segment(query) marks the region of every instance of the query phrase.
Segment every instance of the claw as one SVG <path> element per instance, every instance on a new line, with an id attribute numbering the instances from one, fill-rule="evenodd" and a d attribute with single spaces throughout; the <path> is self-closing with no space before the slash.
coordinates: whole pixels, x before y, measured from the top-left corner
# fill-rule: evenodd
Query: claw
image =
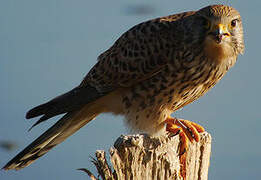
<path id="1" fill-rule="evenodd" d="M 184 124 L 185 128 L 186 131 L 185 131 L 185 132 L 187 136 L 188 133 L 186 132 L 187 130 L 189 133 L 189 135 L 190 136 L 188 136 L 191 142 L 193 142 L 193 140 L 197 140 L 195 141 L 198 142 L 200 137 L 198 132 L 196 128 L 192 125 L 192 123 L 187 120 L 180 121 L 179 119 L 179 122 Z"/>
<path id="2" fill-rule="evenodd" d="M 176 125 L 172 124 L 171 126 L 171 124 L 167 124 L 166 128 L 167 132 L 170 132 L 175 135 L 179 134 L 181 130 L 181 128 L 180 128 Z"/>
<path id="3" fill-rule="evenodd" d="M 166 130 L 174 134 L 178 134 L 179 132 L 180 140 L 179 154 L 180 156 L 180 163 L 181 167 L 180 172 L 181 178 L 182 176 L 184 180 L 186 179 L 186 151 L 188 147 L 188 143 L 189 141 L 192 142 L 195 140 L 197 142 L 199 142 L 200 138 L 199 132 L 200 133 L 205 131 L 203 127 L 193 122 L 186 120 L 169 117 L 165 120 L 166 126 Z"/>
<path id="4" fill-rule="evenodd" d="M 180 172 L 180 176 L 184 179 L 182 180 L 186 180 L 186 153 L 184 153 L 184 154 L 180 156 L 180 167 L 181 165 Z"/>
<path id="5" fill-rule="evenodd" d="M 199 133 L 203 132 L 205 131 L 203 127 L 193 122 L 187 120 L 174 118 L 168 117 L 165 121 L 167 124 L 166 130 L 175 134 L 179 131 L 183 131 L 185 135 L 192 143 L 195 140 L 197 143 L 200 139 Z"/>
<path id="6" fill-rule="evenodd" d="M 190 121 L 190 122 L 193 126 L 194 127 L 195 127 L 198 132 L 201 133 L 205 131 L 205 129 L 200 125 L 196 123 Z"/>
<path id="7" fill-rule="evenodd" d="M 180 156 L 184 154 L 185 154 L 186 150 L 188 147 L 188 139 L 183 131 L 181 131 L 179 135 L 180 135 L 180 143 L 181 141 L 179 149 L 179 154 Z"/>

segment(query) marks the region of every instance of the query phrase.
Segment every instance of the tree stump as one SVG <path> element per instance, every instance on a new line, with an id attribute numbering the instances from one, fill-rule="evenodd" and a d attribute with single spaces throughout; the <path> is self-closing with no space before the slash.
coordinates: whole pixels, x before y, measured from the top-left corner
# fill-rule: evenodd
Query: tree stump
<path id="1" fill-rule="evenodd" d="M 99 176 L 104 180 L 157 180 L 170 180 L 168 179 L 177 180 L 208 180 L 208 171 L 211 149 L 211 136 L 206 132 L 200 134 L 201 137 L 199 142 L 190 143 L 186 153 L 185 166 L 182 168 L 179 152 L 179 146 L 180 140 L 178 135 L 173 137 L 168 136 L 160 137 L 150 137 L 144 134 L 121 136 L 117 139 L 114 145 L 110 150 L 110 159 L 113 169 L 111 169 L 107 162 L 104 150 L 96 150 L 96 159 L 92 159 L 97 169 Z M 86 172 L 92 180 L 98 180 L 91 172 L 86 169 L 79 169 Z M 181 171 L 185 171 L 185 177 L 181 177 Z"/>

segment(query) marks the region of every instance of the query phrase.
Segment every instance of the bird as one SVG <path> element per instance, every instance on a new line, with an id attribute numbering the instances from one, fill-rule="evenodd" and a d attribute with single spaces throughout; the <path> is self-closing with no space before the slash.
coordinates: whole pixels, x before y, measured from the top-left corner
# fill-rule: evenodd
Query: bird
<path id="1" fill-rule="evenodd" d="M 89 122 L 102 113 L 110 113 L 123 116 L 125 124 L 135 132 L 143 132 L 153 136 L 159 136 L 167 131 L 179 134 L 183 143 L 179 151 L 185 151 L 189 141 L 199 141 L 199 133 L 205 129 L 200 125 L 188 120 L 173 118 L 171 114 L 202 96 L 216 84 L 236 62 L 239 55 L 244 53 L 244 44 L 242 20 L 239 12 L 233 7 L 220 4 L 207 6 L 195 11 L 190 11 L 152 19 L 136 25 L 121 35 L 110 48 L 98 56 L 97 61 L 78 86 L 68 92 L 57 97 L 28 111 L 26 115 L 27 119 L 41 116 L 39 120 L 31 127 L 33 127 L 57 115 L 64 114 L 62 118 L 19 153 L 2 168 L 6 170 L 14 169 L 18 170 L 27 166 L 56 146 Z"/>

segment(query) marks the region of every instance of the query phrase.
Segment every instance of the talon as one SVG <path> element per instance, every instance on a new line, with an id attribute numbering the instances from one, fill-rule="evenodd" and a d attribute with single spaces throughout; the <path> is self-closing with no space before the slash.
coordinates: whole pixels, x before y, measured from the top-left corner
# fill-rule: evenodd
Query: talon
<path id="1" fill-rule="evenodd" d="M 167 131 L 173 134 L 179 134 L 180 138 L 179 154 L 180 158 L 180 165 L 181 167 L 180 172 L 180 176 L 185 180 L 186 176 L 186 152 L 188 148 L 188 143 L 189 141 L 192 142 L 195 140 L 197 142 L 199 142 L 200 138 L 199 132 L 200 133 L 205 131 L 203 127 L 193 122 L 186 120 L 169 117 L 165 120 L 166 126 L 166 131 Z"/>
<path id="2" fill-rule="evenodd" d="M 184 153 L 184 154 L 180 156 L 180 167 L 181 165 L 180 172 L 180 176 L 184 179 L 182 180 L 186 180 L 186 153 Z"/>
<path id="3" fill-rule="evenodd" d="M 196 123 L 190 121 L 190 122 L 193 126 L 194 127 L 195 127 L 198 132 L 201 133 L 205 131 L 205 129 L 200 125 Z"/>
<path id="4" fill-rule="evenodd" d="M 177 125 L 171 124 L 167 124 L 166 129 L 166 130 L 175 136 L 176 135 L 180 133 L 181 129 L 181 127 L 180 129 Z"/>
<path id="5" fill-rule="evenodd" d="M 182 131 L 188 139 L 192 142 L 195 140 L 197 143 L 200 139 L 200 135 L 198 134 L 205 131 L 203 127 L 193 122 L 186 120 L 174 118 L 172 118 L 170 117 L 165 120 L 165 123 L 167 123 L 166 129 L 168 132 L 172 132 L 173 134 L 177 134 L 177 133 Z"/>
<path id="6" fill-rule="evenodd" d="M 187 148 L 188 148 L 188 139 L 184 132 L 182 130 L 179 135 L 180 135 L 180 143 L 181 141 L 179 149 L 179 154 L 180 156 L 184 154 L 185 153 Z"/>
<path id="7" fill-rule="evenodd" d="M 178 120 L 185 125 L 186 129 L 189 133 L 190 137 L 189 138 L 192 143 L 193 140 L 197 140 L 195 141 L 198 142 L 200 137 L 199 134 L 199 133 L 195 127 L 194 127 L 190 121 L 186 120 Z"/>

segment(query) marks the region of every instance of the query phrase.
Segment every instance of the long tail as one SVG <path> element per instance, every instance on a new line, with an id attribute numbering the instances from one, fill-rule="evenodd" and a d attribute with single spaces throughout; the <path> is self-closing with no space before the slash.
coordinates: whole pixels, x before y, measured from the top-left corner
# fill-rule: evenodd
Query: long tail
<path id="1" fill-rule="evenodd" d="M 14 169 L 18 170 L 27 166 L 34 162 L 37 159 L 46 153 L 55 146 L 63 141 L 83 126 L 89 122 L 97 116 L 100 112 L 93 106 L 87 106 L 89 107 L 84 107 L 77 111 L 67 113 L 55 124 L 45 132 L 17 155 L 2 168 L 6 170 Z"/>

